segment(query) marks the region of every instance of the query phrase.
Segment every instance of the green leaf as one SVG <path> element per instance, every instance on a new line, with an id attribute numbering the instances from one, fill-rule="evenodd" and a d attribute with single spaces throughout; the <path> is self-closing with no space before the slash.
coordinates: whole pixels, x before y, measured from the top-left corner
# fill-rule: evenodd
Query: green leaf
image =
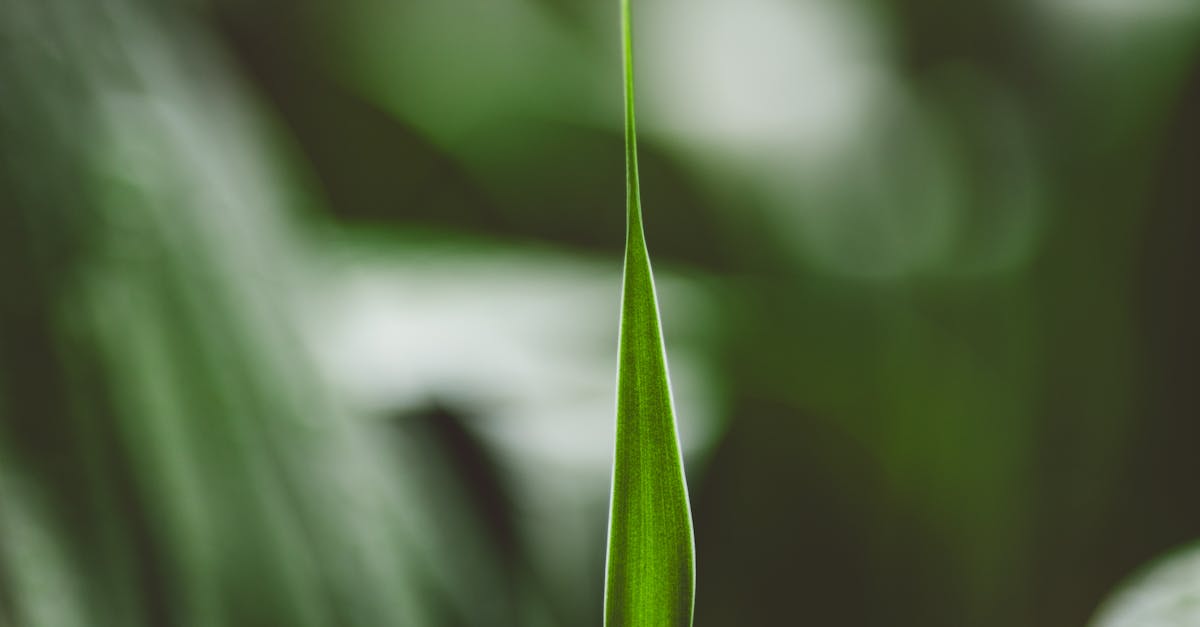
<path id="1" fill-rule="evenodd" d="M 617 425 L 608 548 L 605 611 L 605 627 L 672 627 L 692 625 L 694 597 L 694 547 L 688 498 L 676 428 L 654 285 L 642 224 L 637 165 L 630 0 L 620 0 L 624 57 L 625 131 L 627 170 L 627 235 L 619 351 Z"/>

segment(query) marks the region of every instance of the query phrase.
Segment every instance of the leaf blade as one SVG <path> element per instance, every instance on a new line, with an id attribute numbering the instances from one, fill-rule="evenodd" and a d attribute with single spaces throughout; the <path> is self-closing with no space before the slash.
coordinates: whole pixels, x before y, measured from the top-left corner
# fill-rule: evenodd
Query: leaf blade
<path id="1" fill-rule="evenodd" d="M 627 228 L 618 367 L 617 422 L 607 561 L 604 624 L 608 627 L 679 627 L 692 625 L 695 579 L 692 522 L 676 426 L 654 283 L 642 222 L 637 160 L 630 1 L 620 0 L 624 63 L 625 131 L 627 179 Z"/>

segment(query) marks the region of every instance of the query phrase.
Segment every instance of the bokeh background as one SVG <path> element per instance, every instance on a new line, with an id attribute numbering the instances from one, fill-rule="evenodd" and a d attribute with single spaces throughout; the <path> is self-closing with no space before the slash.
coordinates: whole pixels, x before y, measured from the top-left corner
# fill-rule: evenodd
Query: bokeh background
<path id="1" fill-rule="evenodd" d="M 0 0 L 0 626 L 574 626 L 600 623 L 612 438 L 624 186 L 616 0 Z M 1035 627 L 1084 626 L 1116 586 L 1152 559 L 1200 537 L 1199 299 L 1200 237 L 1200 3 L 1188 0 L 634 0 L 646 236 L 656 265 L 695 518 L 698 558 L 697 627 L 761 625 Z"/>

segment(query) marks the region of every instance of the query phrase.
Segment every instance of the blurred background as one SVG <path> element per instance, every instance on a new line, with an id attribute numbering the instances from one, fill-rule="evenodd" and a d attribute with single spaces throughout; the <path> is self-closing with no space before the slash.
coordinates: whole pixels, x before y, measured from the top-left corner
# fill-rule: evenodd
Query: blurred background
<path id="1" fill-rule="evenodd" d="M 572 626 L 600 624 L 612 438 L 624 199 L 619 39 L 616 0 L 0 0 L 0 626 Z M 1084 626 L 1117 585 L 1152 559 L 1200 537 L 1198 368 L 1200 303 L 1200 4 L 1192 0 L 635 0 L 645 230 L 656 268 L 694 512 L 698 554 L 697 627 L 761 625 L 1036 627 Z M 1176 584 L 1184 597 L 1200 594 L 1199 567 Z"/>

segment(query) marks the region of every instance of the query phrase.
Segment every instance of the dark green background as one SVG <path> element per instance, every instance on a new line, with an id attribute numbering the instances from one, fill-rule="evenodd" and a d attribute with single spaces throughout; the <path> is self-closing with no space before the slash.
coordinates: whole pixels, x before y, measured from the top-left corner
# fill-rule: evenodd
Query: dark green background
<path id="1" fill-rule="evenodd" d="M 0 0 L 0 625 L 598 625 L 602 598 L 606 482 L 580 483 L 581 504 L 546 505 L 487 436 L 491 411 L 471 404 L 472 390 L 417 392 L 415 404 L 357 415 L 298 340 L 308 278 L 332 257 L 396 260 L 420 278 L 426 258 L 489 264 L 494 255 L 529 255 L 531 266 L 564 264 L 565 285 L 595 282 L 576 263 L 616 282 L 624 228 L 617 6 L 588 0 L 205 2 Z M 726 132 L 776 123 L 730 109 L 714 128 L 699 126 L 730 94 L 678 94 L 662 76 L 758 76 L 752 40 L 722 45 L 722 27 L 693 38 L 721 49 L 735 70 L 691 66 L 667 34 L 705 27 L 684 4 L 636 2 L 642 173 L 647 242 L 659 273 L 685 279 L 700 296 L 694 309 L 662 305 L 669 353 L 677 327 L 680 353 L 698 354 L 720 399 L 710 440 L 687 459 L 697 541 L 697 625 L 1082 626 L 1115 585 L 1149 560 L 1200 536 L 1197 287 L 1200 193 L 1200 11 L 1186 2 L 764 0 L 725 8 L 730 33 L 737 11 L 846 16 L 874 53 L 837 64 L 798 59 L 793 92 L 770 80 L 739 82 L 737 98 L 776 112 L 852 85 L 861 64 L 877 89 L 860 100 L 846 154 L 768 128 L 767 136 Z M 557 571 L 534 559 L 545 526 L 576 529 L 572 562 Z M 476 358 L 433 348 L 394 357 L 416 372 L 434 363 L 467 368 Z M 492 303 L 465 286 L 452 302 L 485 313 Z M 815 29 L 829 37 L 800 49 L 839 49 L 843 31 Z"/>

